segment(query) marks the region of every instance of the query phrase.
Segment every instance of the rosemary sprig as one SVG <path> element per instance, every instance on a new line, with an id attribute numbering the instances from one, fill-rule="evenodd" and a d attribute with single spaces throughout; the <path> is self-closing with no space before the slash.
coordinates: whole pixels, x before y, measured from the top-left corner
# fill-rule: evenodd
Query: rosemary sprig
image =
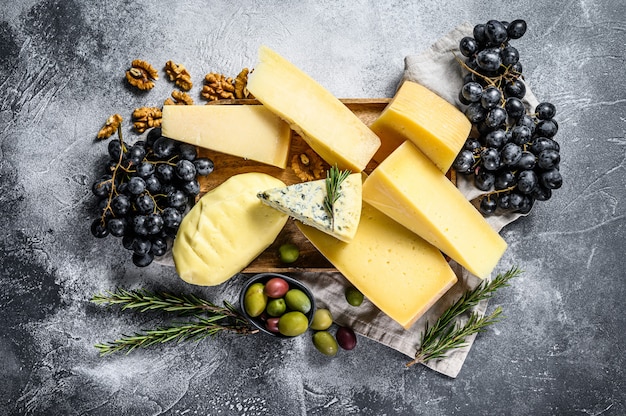
<path id="1" fill-rule="evenodd" d="M 325 182 L 326 190 L 326 195 L 324 199 L 324 207 L 331 219 L 331 226 L 334 230 L 334 204 L 341 196 L 340 187 L 341 183 L 351 174 L 351 170 L 346 170 L 340 171 L 336 165 L 331 167 L 327 174 Z"/>
<path id="2" fill-rule="evenodd" d="M 114 305 L 120 305 L 122 310 L 133 309 L 142 312 L 161 310 L 167 312 L 175 312 L 181 315 L 194 314 L 194 319 L 188 322 L 178 322 L 171 325 L 148 330 L 130 335 L 123 335 L 118 339 L 109 342 L 95 344 L 101 356 L 108 355 L 125 350 L 127 354 L 136 349 L 169 342 L 198 341 L 221 332 L 229 332 L 239 334 L 250 334 L 258 332 L 250 326 L 245 317 L 238 312 L 234 306 L 227 302 L 221 307 L 193 295 L 176 295 L 169 293 L 154 294 L 144 290 L 130 290 L 118 289 L 112 292 L 108 291 L 103 294 L 94 295 L 91 301 L 99 305 L 109 306 Z"/>
<path id="3" fill-rule="evenodd" d="M 96 344 L 95 347 L 100 351 L 100 356 L 104 356 L 124 351 L 125 350 L 127 354 L 138 348 L 146 348 L 156 344 L 160 344 L 172 341 L 179 343 L 185 341 L 199 341 L 207 337 L 212 336 L 225 331 L 241 334 L 248 334 L 256 332 L 246 325 L 224 325 L 217 322 L 224 317 L 216 316 L 205 318 L 198 317 L 197 321 L 191 322 L 177 323 L 172 325 L 144 331 L 143 333 L 136 333 L 133 335 L 122 335 L 122 337 L 110 342 Z"/>
<path id="4" fill-rule="evenodd" d="M 498 321 L 501 316 L 502 310 L 499 306 L 489 315 L 481 317 L 476 312 L 470 312 L 471 308 L 475 307 L 480 301 L 491 298 L 499 288 L 508 286 L 511 279 L 522 273 L 518 267 L 513 267 L 506 272 L 498 275 L 489 282 L 483 282 L 476 288 L 463 294 L 459 299 L 444 312 L 432 326 L 428 326 L 423 334 L 419 349 L 416 351 L 415 358 L 405 365 L 410 366 L 419 363 L 425 363 L 431 360 L 442 358 L 451 350 L 465 346 L 467 337 L 473 334 L 481 332 L 488 326 Z M 460 326 L 454 323 L 455 318 L 470 311 L 469 318 L 465 324 Z"/>
<path id="5" fill-rule="evenodd" d="M 220 307 L 204 299 L 199 298 L 193 294 L 189 295 L 176 295 L 164 292 L 154 294 L 146 290 L 139 289 L 131 291 L 119 288 L 112 292 L 107 290 L 104 294 L 97 294 L 92 297 L 91 301 L 99 305 L 109 306 L 110 305 L 122 305 L 122 310 L 129 309 L 136 309 L 141 312 L 145 312 L 153 310 L 162 310 L 168 312 L 178 312 L 182 314 L 188 314 L 210 312 L 236 318 L 242 317 L 231 307 Z"/>

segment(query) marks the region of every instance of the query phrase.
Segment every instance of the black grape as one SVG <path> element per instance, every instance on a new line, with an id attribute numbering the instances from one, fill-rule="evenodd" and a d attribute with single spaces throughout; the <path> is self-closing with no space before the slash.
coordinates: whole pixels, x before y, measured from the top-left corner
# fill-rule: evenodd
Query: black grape
<path id="1" fill-rule="evenodd" d="M 123 144 L 118 138 L 111 139 L 107 145 L 106 174 L 92 183 L 92 192 L 98 199 L 98 217 L 91 223 L 90 230 L 96 238 L 103 238 L 109 235 L 120 237 L 123 247 L 132 252 L 132 262 L 139 267 L 145 267 L 152 263 L 153 259 L 166 253 L 169 239 L 175 238 L 178 228 L 194 197 L 200 194 L 201 188 L 197 177 L 210 175 L 214 169 L 214 162 L 206 157 L 199 157 L 196 147 L 164 137 L 160 128 L 154 128 L 147 133 L 145 142 L 140 140 L 131 145 Z"/>
<path id="2" fill-rule="evenodd" d="M 526 82 L 522 74 L 523 68 L 519 49 L 511 43 L 524 36 L 527 30 L 527 22 L 521 19 L 506 21 L 492 19 L 474 26 L 471 36 L 464 36 L 458 43 L 460 54 L 465 57 L 461 64 L 465 70 L 458 95 L 462 110 L 472 125 L 473 129 L 454 161 L 452 168 L 458 173 L 474 179 L 474 185 L 486 194 L 480 201 L 479 209 L 485 216 L 508 212 L 529 213 L 536 201 L 548 201 L 552 196 L 553 190 L 561 187 L 563 180 L 559 167 L 561 159 L 560 145 L 555 139 L 560 128 L 555 117 L 557 113 L 555 105 L 547 100 L 530 109 L 526 95 Z"/>

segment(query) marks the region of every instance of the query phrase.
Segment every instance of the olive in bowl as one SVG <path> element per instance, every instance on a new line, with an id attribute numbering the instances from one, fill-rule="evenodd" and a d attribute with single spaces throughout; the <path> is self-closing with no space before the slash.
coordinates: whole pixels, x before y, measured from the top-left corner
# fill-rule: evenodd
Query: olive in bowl
<path id="1" fill-rule="evenodd" d="M 288 276 L 275 273 L 263 273 L 252 276 L 241 289 L 239 298 L 240 308 L 245 317 L 257 328 L 261 331 L 272 336 L 280 338 L 289 338 L 301 335 L 307 331 L 313 318 L 316 306 L 314 297 L 310 289 L 301 282 Z"/>

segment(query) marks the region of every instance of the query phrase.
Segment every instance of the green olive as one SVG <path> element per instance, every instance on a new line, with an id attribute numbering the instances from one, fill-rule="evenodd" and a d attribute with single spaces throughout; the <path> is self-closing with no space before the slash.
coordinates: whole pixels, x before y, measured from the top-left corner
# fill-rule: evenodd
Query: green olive
<path id="1" fill-rule="evenodd" d="M 300 335 L 307 331 L 309 323 L 307 318 L 305 314 L 299 311 L 290 311 L 281 316 L 279 320 L 278 325 L 279 332 L 283 335 L 292 337 Z"/>
<path id="2" fill-rule="evenodd" d="M 311 301 L 307 295 L 302 291 L 298 289 L 290 289 L 285 295 L 285 301 L 288 308 L 295 311 L 299 311 L 304 314 L 308 313 L 311 309 Z"/>
<path id="3" fill-rule="evenodd" d="M 331 333 L 327 331 L 319 331 L 313 334 L 313 341 L 314 345 L 318 351 L 325 355 L 330 356 L 335 356 L 338 351 L 338 346 L 337 342 Z"/>
<path id="4" fill-rule="evenodd" d="M 331 313 L 328 309 L 320 308 L 315 311 L 310 325 L 311 329 L 318 331 L 325 330 L 331 326 L 333 322 L 333 318 Z"/>
<path id="5" fill-rule="evenodd" d="M 359 290 L 352 286 L 349 286 L 345 291 L 345 297 L 348 303 L 353 306 L 360 306 L 364 300 L 364 296 Z"/>
<path id="6" fill-rule="evenodd" d="M 264 290 L 265 285 L 264 284 L 260 282 L 256 282 L 256 283 L 251 284 L 246 291 L 245 296 L 246 296 L 252 293 L 257 293 L 261 292 L 261 294 Z"/>
<path id="7" fill-rule="evenodd" d="M 271 317 L 276 317 L 280 316 L 285 313 L 286 309 L 286 304 L 284 298 L 279 298 L 277 299 L 271 299 L 267 304 L 266 310 L 268 315 L 273 316 Z"/>
<path id="8" fill-rule="evenodd" d="M 293 263 L 298 259 L 299 255 L 299 249 L 295 244 L 287 243 L 280 246 L 278 251 L 279 255 L 280 261 L 284 263 Z"/>
<path id="9" fill-rule="evenodd" d="M 244 306 L 247 313 L 252 317 L 256 317 L 262 314 L 266 307 L 268 298 L 264 291 L 264 285 L 261 283 L 254 283 L 247 289 L 244 298 Z"/>

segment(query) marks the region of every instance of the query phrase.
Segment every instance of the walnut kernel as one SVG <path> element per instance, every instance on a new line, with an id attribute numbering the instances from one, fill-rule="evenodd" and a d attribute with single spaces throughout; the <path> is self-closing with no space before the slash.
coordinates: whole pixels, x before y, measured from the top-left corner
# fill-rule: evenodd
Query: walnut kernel
<path id="1" fill-rule="evenodd" d="M 193 85 L 190 74 L 186 68 L 181 64 L 177 64 L 170 60 L 165 64 L 165 71 L 168 76 L 170 80 L 175 82 L 175 84 L 185 91 L 189 91 Z"/>
<path id="2" fill-rule="evenodd" d="M 148 62 L 137 59 L 132 61 L 131 68 L 126 73 L 126 79 L 131 85 L 143 90 L 151 90 L 155 85 L 153 81 L 158 79 L 158 72 Z"/>
<path id="3" fill-rule="evenodd" d="M 303 181 L 308 181 L 321 179 L 325 170 L 325 164 L 321 157 L 311 149 L 307 149 L 304 153 L 296 154 L 292 157 L 291 165 L 293 172 Z"/>
<path id="4" fill-rule="evenodd" d="M 148 128 L 157 127 L 161 127 L 162 112 L 160 108 L 154 107 L 142 107 L 134 110 L 132 114 L 133 124 L 134 127 L 137 132 L 142 133 Z"/>
<path id="5" fill-rule="evenodd" d="M 122 122 L 122 118 L 120 114 L 114 114 L 108 117 L 104 125 L 98 133 L 97 138 L 100 139 L 107 139 L 116 132 Z"/>
<path id="6" fill-rule="evenodd" d="M 234 94 L 235 88 L 233 84 L 233 79 L 222 74 L 214 73 L 210 73 L 205 76 L 204 84 L 201 94 L 204 98 L 210 101 L 216 101 L 222 99 L 233 99 L 235 98 Z"/>
<path id="7" fill-rule="evenodd" d="M 171 95 L 171 98 L 167 98 L 164 102 L 164 105 L 193 105 L 194 103 L 192 97 L 188 94 L 182 91 L 174 90 Z"/>
<path id="8" fill-rule="evenodd" d="M 234 81 L 234 92 L 235 98 L 239 99 L 248 98 L 252 98 L 252 95 L 248 92 L 247 87 L 248 76 L 249 72 L 250 72 L 248 68 L 244 68 L 237 76 Z"/>

